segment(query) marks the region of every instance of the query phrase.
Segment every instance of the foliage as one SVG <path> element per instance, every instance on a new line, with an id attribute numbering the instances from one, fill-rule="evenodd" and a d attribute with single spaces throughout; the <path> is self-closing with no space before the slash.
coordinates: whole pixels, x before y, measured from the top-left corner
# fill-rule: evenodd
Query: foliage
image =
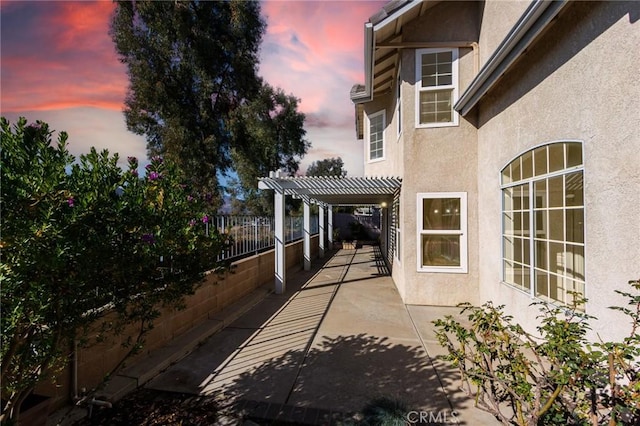
<path id="1" fill-rule="evenodd" d="M 365 226 L 360 222 L 356 220 L 349 223 L 348 225 L 350 233 L 351 238 L 357 240 L 364 240 L 368 239 L 368 233 Z"/>
<path id="2" fill-rule="evenodd" d="M 489 302 L 480 307 L 462 303 L 462 313 L 468 313 L 469 326 L 463 326 L 451 316 L 435 321 L 439 343 L 449 351 L 445 358 L 460 370 L 463 389 L 475 397 L 476 406 L 494 415 L 503 424 L 529 425 L 588 424 L 631 425 L 640 421 L 640 338 L 638 331 L 640 316 L 640 282 L 630 281 L 637 294 L 618 292 L 629 298 L 631 308 L 614 307 L 632 318 L 632 332 L 622 343 L 604 343 L 590 344 L 585 337 L 589 329 L 588 320 L 593 318 L 580 312 L 585 301 L 574 294 L 574 303 L 566 309 L 538 302 L 541 311 L 540 338 L 532 336 L 503 312 L 503 306 L 494 306 Z"/>
<path id="3" fill-rule="evenodd" d="M 186 1 L 164 2 L 132 1 L 118 1 L 112 18 L 110 32 L 121 61 L 127 65 L 130 83 L 124 111 L 129 130 L 146 137 L 150 155 L 161 155 L 177 164 L 200 190 L 205 191 L 216 190 L 218 185 L 217 172 L 226 169 L 231 165 L 230 150 L 232 136 L 228 130 L 228 115 L 243 101 L 258 91 L 260 84 L 256 71 L 259 47 L 265 28 L 258 2 L 232 1 Z"/>
<path id="4" fill-rule="evenodd" d="M 307 152 L 310 144 L 305 140 L 304 115 L 297 111 L 299 100 L 291 95 L 286 95 L 282 89 L 275 89 L 265 83 L 254 99 L 242 104 L 234 111 L 230 125 L 236 142 L 230 153 L 238 176 L 238 184 L 235 188 L 234 198 L 242 201 L 241 206 L 235 206 L 235 213 L 249 213 L 255 215 L 271 216 L 273 209 L 272 193 L 257 190 L 257 178 L 268 176 L 270 171 L 281 169 L 288 175 L 294 175 L 298 170 L 300 160 Z"/>
<path id="5" fill-rule="evenodd" d="M 177 164 L 200 193 L 213 193 L 213 204 L 220 203 L 219 177 L 234 169 L 240 175 L 235 196 L 247 199 L 249 210 L 260 215 L 263 201 L 256 194 L 256 176 L 266 176 L 269 171 L 284 167 L 291 173 L 297 170 L 299 157 L 306 153 L 308 143 L 304 140 L 303 115 L 297 111 L 298 100 L 264 83 L 257 75 L 258 51 L 266 26 L 260 15 L 260 3 L 256 1 L 233 0 L 229 1 L 181 1 L 169 2 L 119 0 L 111 21 L 110 33 L 122 62 L 127 65 L 130 83 L 124 111 L 129 130 L 146 137 L 149 155 L 161 155 Z"/>
<path id="6" fill-rule="evenodd" d="M 407 415 L 411 410 L 405 402 L 399 399 L 384 397 L 378 397 L 367 403 L 362 412 L 364 418 L 361 424 L 375 426 L 403 426 L 407 424 Z"/>
<path id="7" fill-rule="evenodd" d="M 221 267 L 212 261 L 225 246 L 224 237 L 213 232 L 207 235 L 202 202 L 191 196 L 188 189 L 180 181 L 175 168 L 158 157 L 152 158 L 145 177 L 138 177 L 138 160 L 129 157 L 129 169 L 124 172 L 117 166 L 118 156 L 92 149 L 77 162 L 67 149 L 67 134 L 62 131 L 54 144 L 47 123 L 39 122 L 29 125 L 22 117 L 14 127 L 2 117 L 2 262 L 0 272 L 1 296 L 2 413 L 9 418 L 16 418 L 19 406 L 37 383 L 53 376 L 64 366 L 74 342 L 86 343 L 89 326 L 95 326 L 108 313 L 117 316 L 102 324 L 102 332 L 119 332 L 128 324 L 136 324 L 139 333 L 130 343 L 129 354 L 137 350 L 162 305 L 179 307 L 184 295 L 192 293 L 206 270 Z"/>
<path id="8" fill-rule="evenodd" d="M 315 161 L 308 167 L 306 172 L 306 176 L 329 176 L 344 177 L 347 175 L 347 171 L 343 169 L 344 165 L 343 161 L 340 156 L 336 158 L 332 158 L 321 160 Z"/>

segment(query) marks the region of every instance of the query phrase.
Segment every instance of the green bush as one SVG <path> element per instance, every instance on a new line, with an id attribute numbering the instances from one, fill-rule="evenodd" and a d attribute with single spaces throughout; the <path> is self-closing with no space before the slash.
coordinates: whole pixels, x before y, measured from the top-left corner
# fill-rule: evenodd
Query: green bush
<path id="1" fill-rule="evenodd" d="M 533 337 L 503 312 L 503 307 L 487 303 L 480 307 L 462 303 L 462 312 L 467 313 L 470 326 L 464 326 L 450 316 L 435 321 L 439 343 L 449 351 L 445 358 L 460 370 L 462 388 L 475 398 L 476 406 L 492 414 L 504 425 L 553 425 L 566 424 L 589 425 L 607 424 L 612 425 L 638 425 L 640 420 L 640 281 L 629 281 L 635 293 L 617 292 L 629 298 L 629 307 L 612 307 L 631 317 L 632 328 L 629 337 L 618 343 L 589 343 L 585 337 L 589 329 L 588 320 L 593 318 L 580 312 L 585 301 L 575 294 L 573 306 L 563 308 L 538 302 L 541 313 L 540 337 Z"/>
<path id="2" fill-rule="evenodd" d="M 192 293 L 206 271 L 222 267 L 214 261 L 225 245 L 225 237 L 206 229 L 207 217 L 200 202 L 181 183 L 178 171 L 158 157 L 153 158 L 144 177 L 138 176 L 138 161 L 134 157 L 128 160 L 128 170 L 123 171 L 117 166 L 118 156 L 92 149 L 77 162 L 67 149 L 67 134 L 62 131 L 54 144 L 47 123 L 39 122 L 29 125 L 22 117 L 14 127 L 3 117 L 1 121 L 2 141 L 2 232 L 0 243 L 2 258 L 0 273 L 1 299 L 2 413 L 6 419 L 16 420 L 20 405 L 38 383 L 53 376 L 64 366 L 75 342 L 86 343 L 88 328 L 99 323 L 106 313 L 117 313 L 117 320 L 102 324 L 104 333 L 120 332 L 126 324 L 137 324 L 139 332 L 129 343 L 129 355 L 138 349 L 162 306 L 180 307 L 184 295 Z"/>

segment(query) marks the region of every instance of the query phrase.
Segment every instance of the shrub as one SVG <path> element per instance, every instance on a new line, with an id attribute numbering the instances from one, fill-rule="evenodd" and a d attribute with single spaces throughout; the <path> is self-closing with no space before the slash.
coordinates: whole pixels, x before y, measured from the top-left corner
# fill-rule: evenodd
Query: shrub
<path id="1" fill-rule="evenodd" d="M 629 298 L 629 307 L 613 307 L 629 316 L 633 322 L 630 336 L 619 343 L 591 343 L 586 340 L 589 316 L 579 312 L 585 301 L 575 294 L 573 306 L 563 308 L 538 302 L 541 313 L 540 337 L 536 338 L 523 330 L 521 326 L 512 322 L 512 317 L 504 314 L 503 307 L 487 303 L 480 307 L 462 303 L 462 312 L 468 314 L 470 325 L 465 327 L 450 316 L 435 321 L 439 343 L 448 350 L 448 355 L 443 357 L 459 369 L 463 389 L 475 398 L 476 406 L 494 415 L 504 425 L 531 425 L 586 424 L 633 425 L 640 423 L 640 337 L 638 330 L 640 319 L 640 281 L 629 281 L 636 293 L 617 292 Z"/>
<path id="2" fill-rule="evenodd" d="M 92 149 L 77 162 L 67 149 L 67 133 L 61 132 L 56 143 L 52 143 L 48 124 L 41 122 L 29 125 L 22 117 L 14 127 L 3 117 L 1 121 L 2 141 L 2 234 L 0 242 L 2 261 L 0 272 L 1 297 L 2 415 L 13 421 L 17 420 L 19 407 L 38 382 L 52 377 L 64 366 L 74 342 L 86 343 L 88 327 L 97 323 L 108 312 L 115 313 L 118 319 L 103 324 L 103 332 L 119 332 L 128 324 L 138 324 L 138 335 L 129 342 L 130 355 L 138 349 L 162 306 L 180 307 L 184 295 L 192 293 L 206 270 L 221 268 L 214 260 L 225 245 L 224 236 L 205 230 L 207 218 L 200 203 L 180 181 L 178 170 L 158 157 L 153 158 L 144 177 L 138 176 L 138 162 L 134 157 L 128 160 L 128 170 L 123 171 L 117 166 L 118 156 Z"/>

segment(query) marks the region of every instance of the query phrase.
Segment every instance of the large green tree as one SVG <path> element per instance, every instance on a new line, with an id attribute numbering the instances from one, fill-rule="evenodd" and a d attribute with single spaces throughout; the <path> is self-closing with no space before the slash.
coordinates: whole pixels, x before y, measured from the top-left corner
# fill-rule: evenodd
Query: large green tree
<path id="1" fill-rule="evenodd" d="M 235 199 L 234 212 L 261 215 L 269 215 L 273 209 L 272 193 L 257 190 L 257 179 L 268 175 L 270 171 L 280 169 L 289 175 L 294 175 L 298 170 L 300 158 L 307 152 L 309 145 L 305 138 L 306 132 L 303 127 L 305 115 L 297 111 L 299 100 L 292 95 L 288 95 L 281 89 L 275 89 L 265 83 L 255 98 L 239 107 L 232 115 L 231 128 L 236 142 L 232 150 L 231 155 L 238 178 L 238 184 L 233 188 Z"/>
<path id="2" fill-rule="evenodd" d="M 331 158 L 315 161 L 308 167 L 306 172 L 306 176 L 327 176 L 344 177 L 347 175 L 347 171 L 343 169 L 344 165 L 343 161 L 341 157 Z"/>
<path id="3" fill-rule="evenodd" d="M 280 140 L 263 139 L 273 136 L 273 132 L 265 132 L 262 139 L 242 140 L 243 134 L 233 134 L 231 119 L 238 108 L 251 111 L 257 103 L 264 107 L 266 98 L 275 99 L 274 91 L 257 76 L 258 52 L 266 24 L 260 16 L 260 3 L 252 1 L 181 1 L 163 2 L 137 0 L 118 2 L 112 18 L 110 33 L 121 61 L 127 65 L 130 83 L 124 109 L 127 125 L 130 130 L 146 137 L 149 155 L 161 155 L 175 162 L 202 192 L 220 193 L 218 177 L 233 168 L 242 168 L 252 163 L 252 158 L 232 156 L 233 148 L 244 155 L 252 150 L 247 148 L 249 143 L 260 145 L 256 150 L 266 150 L 283 145 Z M 267 114 L 281 117 L 280 105 L 282 104 L 297 131 L 283 137 L 302 137 L 303 116 L 295 111 L 297 103 L 288 98 L 272 102 L 273 109 Z M 244 114 L 247 120 L 264 120 L 264 114 Z M 292 163 L 284 166 L 298 167 Z"/>

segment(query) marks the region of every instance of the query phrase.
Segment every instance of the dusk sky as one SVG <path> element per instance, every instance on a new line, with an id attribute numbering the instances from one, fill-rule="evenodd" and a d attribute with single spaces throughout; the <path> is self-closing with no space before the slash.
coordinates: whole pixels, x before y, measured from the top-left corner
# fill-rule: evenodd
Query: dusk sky
<path id="1" fill-rule="evenodd" d="M 53 130 L 69 132 L 69 148 L 74 155 L 88 152 L 90 146 L 119 153 L 122 162 L 128 156 L 147 157 L 144 138 L 127 131 L 122 110 L 128 82 L 125 66 L 120 63 L 108 33 L 109 19 L 115 5 L 110 1 L 0 1 L 1 25 L 0 113 L 13 123 L 22 115 L 30 121 L 41 120 L 48 122 Z M 363 170 L 362 141 L 357 141 L 354 124 L 354 108 L 348 94 L 353 84 L 363 82 L 363 23 L 384 5 L 385 1 L 274 1 L 262 1 L 262 13 L 268 25 L 260 55 L 259 74 L 269 83 L 301 99 L 300 110 L 306 114 L 307 138 L 312 145 L 299 170 L 303 173 L 312 161 L 341 156 L 350 175 L 361 175 Z"/>

